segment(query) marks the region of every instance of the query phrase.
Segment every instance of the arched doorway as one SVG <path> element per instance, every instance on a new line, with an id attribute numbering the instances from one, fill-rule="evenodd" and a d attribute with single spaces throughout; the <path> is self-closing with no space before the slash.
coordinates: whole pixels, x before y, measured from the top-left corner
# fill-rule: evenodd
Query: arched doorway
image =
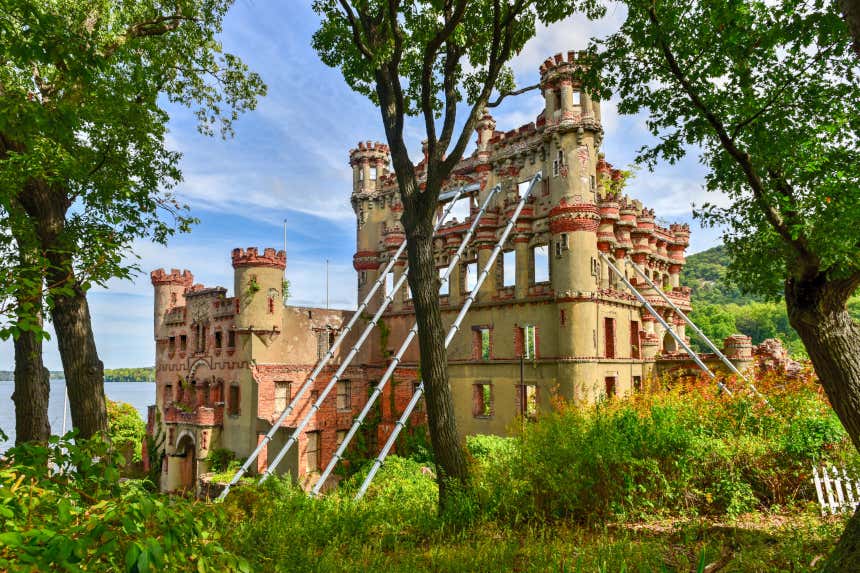
<path id="1" fill-rule="evenodd" d="M 176 450 L 176 456 L 181 458 L 180 471 L 180 480 L 179 489 L 186 491 L 195 491 L 196 487 L 196 471 L 197 467 L 196 448 L 193 437 L 187 433 L 180 437 Z"/>

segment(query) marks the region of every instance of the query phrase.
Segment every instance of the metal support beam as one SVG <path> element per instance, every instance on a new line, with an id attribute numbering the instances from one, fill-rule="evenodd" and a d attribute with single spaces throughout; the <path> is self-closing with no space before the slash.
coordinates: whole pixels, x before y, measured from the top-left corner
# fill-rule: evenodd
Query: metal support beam
<path id="1" fill-rule="evenodd" d="M 317 495 L 337 464 L 342 458 L 344 453 L 375 402 L 394 373 L 407 349 L 417 334 L 417 322 L 413 324 L 394 356 L 382 377 L 372 392 L 360 414 L 355 420 L 347 434 L 318 480 L 311 492 L 312 497 Z M 500 185 L 496 185 L 489 192 L 457 249 L 440 281 L 440 286 L 449 280 L 450 274 L 459 262 L 476 229 L 478 224 L 488 208 L 493 198 L 500 191 Z"/>
<path id="2" fill-rule="evenodd" d="M 511 218 L 505 228 L 479 276 L 476 284 L 467 297 L 456 319 L 449 329 L 445 341 L 445 347 L 447 348 L 459 330 L 461 322 L 468 312 L 489 272 L 503 247 L 535 185 L 541 180 L 542 175 L 539 171 L 532 179 L 526 191 L 520 199 Z M 423 381 L 416 390 L 406 408 L 397 422 L 384 446 L 371 467 L 369 472 L 354 499 L 358 500 L 363 497 L 376 474 L 380 468 L 425 390 Z"/>
<path id="3" fill-rule="evenodd" d="M 637 264 L 628 258 L 625 259 L 626 264 L 632 267 L 636 272 L 651 288 L 655 290 L 658 294 L 685 322 L 712 350 L 728 368 L 747 384 L 753 393 L 769 404 L 767 398 L 761 394 L 752 382 L 742 373 L 733 364 L 704 333 L 667 295 L 660 287 L 653 282 Z"/>
<path id="4" fill-rule="evenodd" d="M 312 387 L 316 379 L 350 332 L 363 313 L 378 290 L 384 283 L 386 277 L 407 248 L 405 239 L 401 244 L 371 288 L 347 324 L 340 333 L 324 356 L 320 359 L 309 377 L 293 397 L 287 407 L 281 414 L 264 437 L 236 473 L 218 497 L 217 501 L 223 500 L 228 494 L 231 488 L 239 481 L 259 455 L 262 450 L 274 436 L 277 431 L 294 410 L 296 405 L 308 389 Z M 465 193 L 480 189 L 477 184 L 459 187 L 453 198 L 435 225 L 434 230 L 438 230 L 453 208 L 456 201 Z"/>
<path id="5" fill-rule="evenodd" d="M 716 380 L 716 377 L 710 369 L 705 365 L 694 351 L 687 345 L 685 341 L 674 332 L 666 321 L 628 280 L 625 275 L 618 270 L 604 253 L 599 252 L 600 257 L 608 266 L 623 282 L 632 293 L 646 308 L 688 354 L 701 369 L 712 379 Z M 732 396 L 731 392 L 721 381 L 717 380 L 718 388 Z"/>

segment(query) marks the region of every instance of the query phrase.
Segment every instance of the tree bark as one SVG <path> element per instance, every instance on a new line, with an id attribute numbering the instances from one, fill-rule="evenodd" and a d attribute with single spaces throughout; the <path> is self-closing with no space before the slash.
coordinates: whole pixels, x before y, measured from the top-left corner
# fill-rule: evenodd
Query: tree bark
<path id="1" fill-rule="evenodd" d="M 457 430 L 447 366 L 447 353 L 444 342 L 445 334 L 439 303 L 439 280 L 433 252 L 432 218 L 406 226 L 407 248 L 409 263 L 408 279 L 412 293 L 418 329 L 421 363 L 421 374 L 425 389 L 429 430 L 439 473 L 440 503 L 444 503 L 449 480 L 455 480 L 465 485 L 468 479 L 468 468 Z"/>
<path id="2" fill-rule="evenodd" d="M 828 280 L 821 273 L 807 280 L 791 278 L 786 281 L 786 302 L 790 322 L 802 340 L 813 364 L 816 373 L 833 407 L 855 446 L 860 450 L 860 352 L 860 326 L 851 317 L 846 309 L 846 301 L 857 288 L 858 278 L 842 280 Z M 855 512 L 827 563 L 824 571 L 840 572 L 860 571 L 860 513 Z"/>
<path id="3" fill-rule="evenodd" d="M 33 223 L 42 250 L 49 262 L 45 275 L 52 301 L 50 313 L 55 330 L 64 371 L 73 424 L 80 438 L 90 438 L 100 432 L 107 433 L 108 425 L 104 392 L 103 365 L 97 353 L 85 291 L 76 279 L 72 252 L 77 246 L 72 238 L 66 235 L 65 216 L 72 203 L 63 186 L 32 179 L 26 186 L 20 198 L 21 204 Z"/>
<path id="4" fill-rule="evenodd" d="M 860 2 L 857 0 L 839 0 L 838 4 L 841 12 L 847 24 L 853 40 L 852 46 L 859 59 L 860 57 Z"/>
<path id="5" fill-rule="evenodd" d="M 103 364 L 98 355 L 92 328 L 91 318 L 85 293 L 75 281 L 73 271 L 69 270 L 68 280 L 73 284 L 74 294 L 55 296 L 51 311 L 52 320 L 57 337 L 58 345 L 65 376 L 73 425 L 78 431 L 78 436 L 82 438 L 90 438 L 99 433 L 108 433 L 108 422 L 104 389 L 104 371 Z M 53 272 L 48 272 L 49 279 Z"/>
<path id="6" fill-rule="evenodd" d="M 42 338 L 40 333 L 25 330 L 14 340 L 15 364 L 13 401 L 15 405 L 16 427 L 16 446 L 28 442 L 46 444 L 51 432 L 48 414 L 48 405 L 50 388 L 49 379 L 49 372 L 44 366 L 42 356 Z"/>

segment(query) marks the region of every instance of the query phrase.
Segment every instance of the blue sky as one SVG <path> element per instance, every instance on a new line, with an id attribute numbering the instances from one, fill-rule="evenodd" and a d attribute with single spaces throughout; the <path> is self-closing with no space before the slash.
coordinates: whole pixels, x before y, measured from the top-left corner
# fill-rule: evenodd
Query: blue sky
<path id="1" fill-rule="evenodd" d="M 172 108 L 168 144 L 182 153 L 184 180 L 177 192 L 201 221 L 190 234 L 175 237 L 166 248 L 142 242 L 134 247 L 142 273 L 133 281 L 112 281 L 106 289 L 94 289 L 89 296 L 97 344 L 106 368 L 153 365 L 152 298 L 149 271 L 157 267 L 190 269 L 199 283 L 232 287 L 231 248 L 254 246 L 283 246 L 282 220 L 288 219 L 288 276 L 292 285 L 291 304 L 322 305 L 325 297 L 325 260 L 330 259 L 330 298 L 332 306 L 347 308 L 356 306 L 354 271 L 351 264 L 355 238 L 355 224 L 349 201 L 352 181 L 347 152 L 361 140 L 385 140 L 378 112 L 366 98 L 349 90 L 338 71 L 321 64 L 309 43 L 318 23 L 309 2 L 291 0 L 287 11 L 283 2 L 239 0 L 225 19 L 223 38 L 225 49 L 241 57 L 268 85 L 269 95 L 261 100 L 257 110 L 240 118 L 233 139 L 207 138 L 197 133 L 193 116 L 183 108 Z M 640 171 L 629 187 L 629 193 L 657 210 L 657 216 L 668 222 L 690 222 L 693 231 L 689 253 L 709 248 L 718 242 L 718 231 L 701 228 L 691 217 L 691 203 L 722 202 L 703 190 L 704 171 L 694 153 L 674 166 L 662 165 L 652 173 Z M 511 63 L 519 86 L 537 82 L 539 64 L 551 54 L 585 47 L 589 37 L 610 34 L 620 23 L 621 13 L 612 10 L 600 23 L 574 18 L 543 29 Z M 613 101 L 603 103 L 606 158 L 617 167 L 628 166 L 639 147 L 651 141 L 643 116 L 618 116 Z M 533 121 L 543 106 L 538 91 L 507 100 L 492 112 L 501 131 Z M 407 128 L 414 160 L 419 156 L 422 132 L 417 121 Z M 54 340 L 46 343 L 45 362 L 50 370 L 62 369 Z M 12 344 L 0 342 L 0 370 L 13 368 Z"/>

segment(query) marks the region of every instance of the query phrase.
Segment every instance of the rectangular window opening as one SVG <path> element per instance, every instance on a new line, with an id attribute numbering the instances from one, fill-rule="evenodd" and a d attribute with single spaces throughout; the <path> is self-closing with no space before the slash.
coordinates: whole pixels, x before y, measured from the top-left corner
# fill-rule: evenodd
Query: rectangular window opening
<path id="1" fill-rule="evenodd" d="M 492 384 L 488 383 L 477 383 L 473 385 L 473 416 L 477 418 L 489 418 L 493 416 L 493 395 Z"/>
<path id="2" fill-rule="evenodd" d="M 173 401 L 173 386 L 168 384 L 164 387 L 163 400 L 165 404 L 167 404 Z"/>
<path id="3" fill-rule="evenodd" d="M 450 280 L 442 280 L 448 268 L 438 268 L 438 274 L 440 281 L 440 296 L 448 296 L 450 293 Z"/>
<path id="4" fill-rule="evenodd" d="M 459 222 L 463 222 L 470 218 L 472 201 L 471 197 L 467 196 L 456 201 L 449 214 L 447 221 L 457 220 Z"/>
<path id="5" fill-rule="evenodd" d="M 215 347 L 216 349 L 220 349 L 222 348 L 223 338 L 223 334 L 220 330 L 215 332 Z"/>
<path id="6" fill-rule="evenodd" d="M 611 376 L 609 377 L 605 377 L 605 391 L 607 399 L 611 399 L 616 396 L 616 377 Z"/>
<path id="7" fill-rule="evenodd" d="M 239 386 L 235 385 L 231 385 L 229 389 L 229 408 L 228 413 L 235 416 L 240 414 L 240 390 Z"/>
<path id="8" fill-rule="evenodd" d="M 573 100 L 573 104 L 576 105 L 581 105 L 581 92 L 575 90 L 572 92 Z"/>
<path id="9" fill-rule="evenodd" d="M 230 349 L 231 348 L 235 347 L 235 331 L 231 330 L 229 331 L 228 332 L 228 340 L 227 345 Z"/>
<path id="10" fill-rule="evenodd" d="M 604 356 L 607 358 L 615 358 L 616 355 L 615 350 L 615 318 L 604 317 Z"/>
<path id="11" fill-rule="evenodd" d="M 180 336 L 180 351 L 184 353 L 187 349 L 187 335 L 183 334 L 181 335 Z"/>
<path id="12" fill-rule="evenodd" d="M 642 381 L 640 376 L 633 376 L 633 388 L 634 392 L 641 392 L 642 388 Z"/>
<path id="13" fill-rule="evenodd" d="M 172 354 L 175 350 L 176 344 L 176 337 L 174 336 L 170 336 L 168 340 L 168 352 Z"/>
<path id="14" fill-rule="evenodd" d="M 517 386 L 518 398 L 517 402 L 518 410 L 518 415 L 527 420 L 533 420 L 537 418 L 538 407 L 537 388 L 536 384 L 522 384 Z"/>
<path id="15" fill-rule="evenodd" d="M 478 266 L 477 262 L 474 262 L 465 264 L 465 293 L 471 293 L 477 285 L 478 275 Z"/>
<path id="16" fill-rule="evenodd" d="M 388 272 L 385 277 L 385 296 L 393 295 L 394 285 L 394 272 Z"/>
<path id="17" fill-rule="evenodd" d="M 343 443 L 345 439 L 347 434 L 347 430 L 336 430 L 336 448 L 339 448 Z"/>
<path id="18" fill-rule="evenodd" d="M 351 398 L 351 382 L 348 380 L 341 380 L 337 382 L 336 406 L 338 411 L 348 411 L 352 409 Z"/>
<path id="19" fill-rule="evenodd" d="M 370 180 L 372 181 L 376 181 L 378 172 L 376 167 L 371 167 L 370 170 Z"/>
<path id="20" fill-rule="evenodd" d="M 275 381 L 274 413 L 280 415 L 288 406 L 291 399 L 291 382 L 287 381 Z"/>
<path id="21" fill-rule="evenodd" d="M 515 286 L 516 278 L 516 252 L 512 250 L 503 252 L 502 262 L 503 276 L 503 287 Z"/>
<path id="22" fill-rule="evenodd" d="M 414 396 L 418 391 L 421 384 L 421 380 L 416 380 L 412 382 L 412 395 Z M 424 404 L 424 400 L 423 395 L 418 401 L 415 408 L 416 411 L 423 412 L 425 408 Z"/>
<path id="23" fill-rule="evenodd" d="M 630 321 L 630 335 L 631 353 L 631 357 L 637 359 L 641 358 L 640 349 L 639 321 Z"/>
<path id="24" fill-rule="evenodd" d="M 534 284 L 548 282 L 550 281 L 550 264 L 549 249 L 547 245 L 539 245 L 532 248 L 532 271 Z"/>

